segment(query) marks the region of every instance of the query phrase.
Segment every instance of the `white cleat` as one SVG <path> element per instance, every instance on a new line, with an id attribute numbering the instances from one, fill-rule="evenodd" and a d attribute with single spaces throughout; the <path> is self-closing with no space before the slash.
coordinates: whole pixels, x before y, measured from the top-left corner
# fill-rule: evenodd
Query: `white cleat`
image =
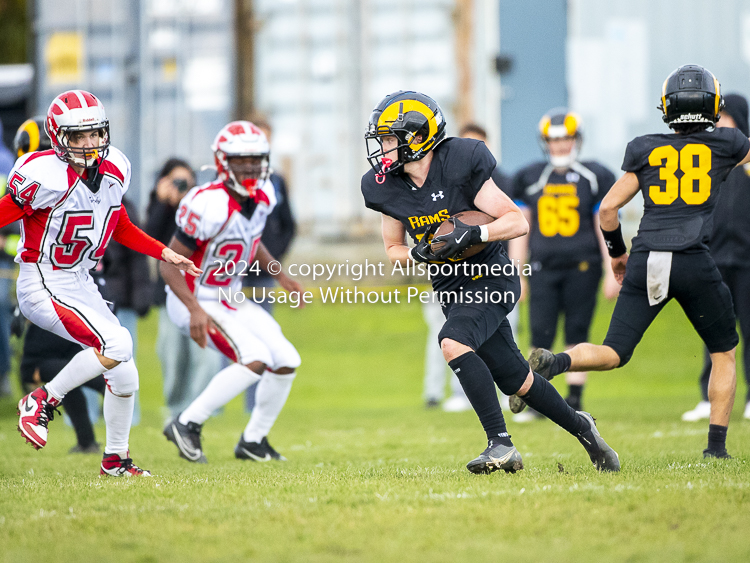
<path id="1" fill-rule="evenodd" d="M 750 403 L 749 401 L 746 405 L 743 416 L 744 419 L 750 420 Z"/>
<path id="2" fill-rule="evenodd" d="M 442 406 L 442 410 L 446 412 L 463 412 L 471 410 L 472 408 L 471 404 L 468 399 L 464 396 L 458 395 L 453 395 L 444 402 Z"/>
<path id="3" fill-rule="evenodd" d="M 710 418 L 711 409 L 710 402 L 706 401 L 701 401 L 694 409 L 686 412 L 681 417 L 682 421 L 693 422 Z M 745 414 L 745 418 L 748 418 L 748 411 L 746 408 Z"/>

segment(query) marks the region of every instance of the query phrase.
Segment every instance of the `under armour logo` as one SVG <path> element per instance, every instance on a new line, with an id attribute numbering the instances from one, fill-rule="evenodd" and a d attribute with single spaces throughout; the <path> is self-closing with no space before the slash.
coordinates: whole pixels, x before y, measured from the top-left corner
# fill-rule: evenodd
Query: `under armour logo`
<path id="1" fill-rule="evenodd" d="M 438 199 L 442 199 L 444 198 L 443 191 L 441 190 L 436 193 L 432 193 L 431 196 L 433 200 L 433 201 L 437 201 Z"/>

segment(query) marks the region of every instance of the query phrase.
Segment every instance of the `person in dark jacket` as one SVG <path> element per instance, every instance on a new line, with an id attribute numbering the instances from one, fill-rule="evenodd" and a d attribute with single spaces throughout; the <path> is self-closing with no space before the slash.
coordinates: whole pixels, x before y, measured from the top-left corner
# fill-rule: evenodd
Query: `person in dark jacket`
<path id="1" fill-rule="evenodd" d="M 272 212 L 267 218 L 266 225 L 261 238 L 262 243 L 273 257 L 282 262 L 296 234 L 297 226 L 291 209 L 286 181 L 282 175 L 272 170 L 270 179 L 274 187 L 277 202 Z M 248 276 L 244 278 L 244 286 L 252 288 L 272 288 L 275 284 L 274 278 L 262 269 L 257 273 L 248 271 Z M 255 405 L 257 383 L 250 386 L 246 392 L 246 411 L 251 412 Z M 262 119 L 254 119 L 253 123 L 263 131 L 270 145 L 272 138 L 272 129 L 269 123 Z M 268 301 L 258 298 L 256 302 L 271 315 L 274 306 Z"/>
<path id="2" fill-rule="evenodd" d="M 713 230 L 709 244 L 710 252 L 721 274 L 723 280 L 730 290 L 743 341 L 743 355 L 742 359 L 747 387 L 744 414 L 744 419 L 750 419 L 750 264 L 748 260 L 750 256 L 750 165 L 746 164 L 733 170 L 727 177 L 722 187 L 713 215 Z M 716 127 L 733 127 L 739 129 L 745 137 L 750 135 L 750 129 L 748 119 L 748 100 L 739 94 L 728 94 L 724 96 L 725 106 Z M 682 414 L 683 421 L 694 421 L 710 418 L 710 404 L 708 400 L 708 385 L 712 364 L 709 354 L 706 350 L 703 370 L 700 379 L 702 399 L 695 408 Z"/>
<path id="3" fill-rule="evenodd" d="M 167 419 L 173 418 L 183 411 L 203 390 L 213 377 L 221 368 L 221 356 L 212 349 L 202 349 L 188 336 L 183 335 L 170 320 L 166 310 L 166 300 L 165 283 L 157 271 L 157 279 L 152 292 L 152 304 L 159 309 L 159 323 L 157 343 L 157 351 L 162 367 L 164 397 L 168 411 Z M 196 179 L 193 170 L 185 160 L 170 157 L 163 165 L 157 177 L 156 184 L 151 194 L 147 212 L 146 233 L 165 244 L 169 243 L 176 229 L 175 216 L 180 202 L 186 193 L 196 185 Z"/>

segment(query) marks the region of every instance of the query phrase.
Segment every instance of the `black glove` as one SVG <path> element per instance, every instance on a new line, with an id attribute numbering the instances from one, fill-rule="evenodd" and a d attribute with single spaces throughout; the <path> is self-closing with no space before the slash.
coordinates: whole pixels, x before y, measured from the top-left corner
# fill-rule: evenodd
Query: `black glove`
<path id="1" fill-rule="evenodd" d="M 431 263 L 440 263 L 445 262 L 432 253 L 430 245 L 434 231 L 438 228 L 439 224 L 434 224 L 429 226 L 415 247 L 411 248 L 409 252 L 409 257 L 416 262 Z"/>
<path id="2" fill-rule="evenodd" d="M 440 250 L 435 253 L 436 258 L 444 260 L 451 258 L 456 258 L 467 248 L 475 244 L 482 242 L 481 235 L 481 230 L 479 226 L 474 226 L 466 225 L 457 218 L 452 217 L 448 219 L 454 225 L 454 229 L 451 233 L 435 237 L 432 242 L 445 242 L 445 244 Z"/>
<path id="3" fill-rule="evenodd" d="M 21 338 L 23 334 L 26 327 L 26 318 L 22 315 L 18 306 L 16 306 L 13 312 L 11 321 L 10 326 L 11 335 Z"/>

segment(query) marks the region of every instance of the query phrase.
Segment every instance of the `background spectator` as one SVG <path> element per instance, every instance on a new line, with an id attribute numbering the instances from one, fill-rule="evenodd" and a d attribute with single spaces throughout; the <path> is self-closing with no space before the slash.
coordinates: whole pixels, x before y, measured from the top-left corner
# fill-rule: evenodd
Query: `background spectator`
<path id="1" fill-rule="evenodd" d="M 157 279 L 152 294 L 152 304 L 159 309 L 159 326 L 156 346 L 162 369 L 164 395 L 168 414 L 166 418 L 170 419 L 180 414 L 201 392 L 212 378 L 221 368 L 221 356 L 211 348 L 202 349 L 188 336 L 183 335 L 170 320 L 166 311 L 166 299 L 165 284 L 157 271 Z M 151 236 L 168 245 L 176 229 L 175 216 L 180 201 L 188 191 L 195 186 L 195 175 L 188 162 L 175 158 L 171 158 L 164 163 L 158 175 L 156 184 L 151 194 L 147 214 L 146 232 Z"/>

